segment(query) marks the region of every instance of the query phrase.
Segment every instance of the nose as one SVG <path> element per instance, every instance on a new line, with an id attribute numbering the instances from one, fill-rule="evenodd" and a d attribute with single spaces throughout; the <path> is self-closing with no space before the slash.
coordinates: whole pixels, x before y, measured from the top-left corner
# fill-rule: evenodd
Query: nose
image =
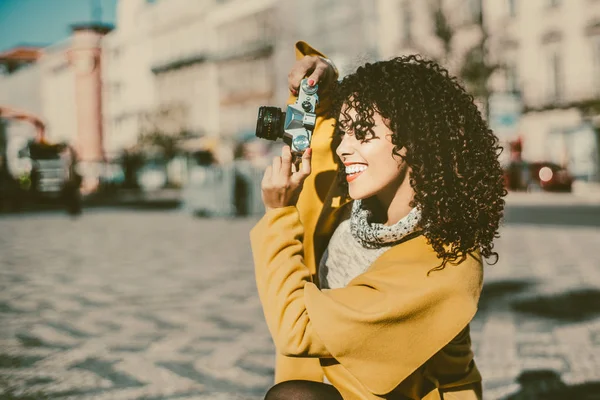
<path id="1" fill-rule="evenodd" d="M 340 158 L 343 162 L 345 158 L 354 154 L 354 149 L 351 142 L 352 138 L 352 136 L 347 134 L 344 134 L 341 138 L 339 144 L 336 149 L 336 153 L 339 158 Z"/>

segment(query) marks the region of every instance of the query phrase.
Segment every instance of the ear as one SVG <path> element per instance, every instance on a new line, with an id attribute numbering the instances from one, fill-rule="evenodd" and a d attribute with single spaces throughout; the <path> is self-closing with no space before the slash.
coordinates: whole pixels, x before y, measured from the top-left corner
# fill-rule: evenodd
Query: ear
<path id="1" fill-rule="evenodd" d="M 392 152 L 392 155 L 394 159 L 398 161 L 400 165 L 403 164 L 404 164 L 406 155 L 407 153 L 407 148 L 405 147 L 403 147 L 399 149 L 401 150 L 396 151 L 396 147 Z"/>

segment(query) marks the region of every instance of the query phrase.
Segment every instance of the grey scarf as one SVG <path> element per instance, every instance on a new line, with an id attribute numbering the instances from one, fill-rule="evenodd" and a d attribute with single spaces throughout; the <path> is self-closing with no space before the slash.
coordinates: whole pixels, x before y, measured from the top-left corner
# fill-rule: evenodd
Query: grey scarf
<path id="1" fill-rule="evenodd" d="M 350 221 L 350 227 L 352 235 L 363 247 L 373 249 L 391 245 L 398 242 L 415 231 L 420 220 L 421 214 L 420 210 L 414 208 L 403 218 L 394 225 L 388 226 L 381 223 L 372 222 L 372 211 L 366 208 L 361 200 L 355 200 L 352 209 Z"/>

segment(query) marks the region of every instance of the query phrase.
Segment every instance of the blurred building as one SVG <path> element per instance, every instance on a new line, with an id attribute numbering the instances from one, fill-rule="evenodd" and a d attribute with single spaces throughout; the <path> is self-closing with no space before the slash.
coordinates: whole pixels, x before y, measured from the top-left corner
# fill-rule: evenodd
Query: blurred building
<path id="1" fill-rule="evenodd" d="M 42 78 L 42 116 L 47 120 L 47 136 L 50 141 L 63 141 L 74 145 L 79 162 L 78 171 L 83 176 L 82 191 L 87 192 L 95 190 L 102 176 L 105 159 L 104 140 L 103 107 L 102 97 L 103 93 L 103 79 L 102 40 L 105 35 L 112 30 L 112 26 L 100 23 L 83 23 L 71 26 L 71 36 L 66 40 L 46 48 L 40 62 L 43 73 Z"/>
<path id="2" fill-rule="evenodd" d="M 254 130 L 258 105 L 272 103 L 273 87 L 273 64 L 271 60 L 274 44 L 276 22 L 273 17 L 274 0 L 251 1 L 181 0 L 163 1 L 132 0 L 119 2 L 117 16 L 118 20 L 117 29 L 107 37 L 104 46 L 107 57 L 107 81 L 106 100 L 108 113 L 106 119 L 115 148 L 133 144 L 142 132 L 156 130 L 169 134 L 184 132 L 197 137 L 215 137 L 235 139 Z M 213 141 L 191 140 L 190 146 L 202 146 Z"/>
<path id="3" fill-rule="evenodd" d="M 42 76 L 42 70 L 37 62 L 42 54 L 42 48 L 30 46 L 20 46 L 13 49 L 0 53 L 0 105 L 8 106 L 23 110 L 41 116 L 42 108 L 42 99 L 40 87 Z M 8 138 L 20 138 L 25 140 L 35 136 L 35 129 L 30 123 L 14 121 L 6 123 L 4 135 Z"/>
<path id="4" fill-rule="evenodd" d="M 45 139 L 51 142 L 59 142 L 64 141 L 75 144 L 77 140 L 77 122 L 75 94 L 75 74 L 70 66 L 67 53 L 73 42 L 69 39 L 44 48 L 36 49 L 37 56 L 26 62 L 20 62 L 18 66 L 12 63 L 12 59 L 22 57 L 23 49 L 18 47 L 5 53 L 5 59 L 14 66 L 6 65 L 4 73 L 0 75 L 0 104 L 20 109 L 40 117 L 46 123 Z M 6 132 L 8 140 L 22 143 L 35 137 L 35 128 L 27 122 L 9 121 Z"/>
<path id="5" fill-rule="evenodd" d="M 75 145 L 77 138 L 77 118 L 75 92 L 75 74 L 69 63 L 67 52 L 71 45 L 71 38 L 45 48 L 42 57 L 39 62 L 39 67 L 42 72 L 42 79 L 40 83 L 40 87 L 42 106 L 41 115 L 46 123 L 46 136 L 50 142 L 56 142 L 65 141 Z"/>
<path id="6" fill-rule="evenodd" d="M 293 44 L 298 40 L 306 40 L 330 56 L 345 74 L 362 61 L 377 59 L 376 10 L 368 0 L 337 0 L 305 2 L 301 4 L 268 0 L 201 0 L 123 0 L 118 3 L 116 29 L 103 39 L 104 66 L 104 100 L 105 148 L 109 158 L 118 154 L 121 149 L 133 147 L 143 132 L 159 131 L 171 134 L 184 132 L 196 137 L 216 137 L 225 142 L 239 141 L 254 135 L 258 107 L 265 105 L 283 106 L 287 97 L 287 73 L 294 61 Z M 214 141 L 191 139 L 187 146 L 191 150 L 214 145 Z"/>
<path id="7" fill-rule="evenodd" d="M 499 66 L 488 81 L 490 124 L 505 143 L 522 138 L 524 158 L 533 161 L 553 161 L 568 165 L 577 176 L 592 178 L 597 175 L 598 100 L 600 96 L 600 2 L 593 0 L 425 0 L 308 0 L 300 2 L 265 0 L 120 0 L 117 12 L 117 28 L 111 32 L 101 26 L 75 28 L 72 38 L 44 49 L 40 60 L 9 61 L 8 54 L 0 55 L 4 71 L 0 76 L 0 101 L 38 113 L 48 121 L 48 138 L 53 141 L 65 140 L 76 143 L 89 159 L 115 158 L 125 149 L 134 147 L 143 133 L 187 134 L 186 150 L 200 150 L 224 141 L 238 141 L 253 137 L 259 105 L 283 106 L 288 96 L 287 75 L 294 62 L 293 43 L 302 39 L 328 55 L 345 75 L 364 62 L 410 53 L 420 53 L 440 61 L 458 76 L 465 60 L 486 37 L 486 62 Z M 448 26 L 443 26 L 434 11 L 439 3 Z M 440 37 L 449 33 L 453 35 L 448 47 Z M 81 101 L 83 86 L 89 95 Z"/>
<path id="8" fill-rule="evenodd" d="M 0 106 L 8 107 L 21 110 L 36 115 L 41 115 L 42 101 L 40 87 L 42 73 L 37 60 L 42 56 L 41 48 L 30 46 L 22 46 L 0 53 Z M 0 120 L 0 174 L 3 168 L 7 168 L 12 171 L 18 169 L 18 153 L 26 145 L 27 141 L 35 137 L 36 129 L 32 123 L 18 120 Z"/>
<path id="9" fill-rule="evenodd" d="M 275 19 L 277 24 L 276 46 L 274 53 L 276 90 L 275 91 L 275 104 L 280 105 L 284 104 L 289 94 L 287 86 L 287 76 L 295 60 L 294 55 L 294 43 L 300 40 L 305 41 L 334 61 L 340 72 L 341 77 L 353 71 L 365 62 L 377 60 L 380 55 L 378 22 L 377 1 L 367 0 L 307 0 L 302 2 L 286 1 L 278 2 Z M 388 27 L 395 29 L 395 22 Z"/>
<path id="10" fill-rule="evenodd" d="M 582 179 L 598 179 L 598 137 L 600 106 L 600 2 L 585 0 L 533 0 L 529 1 L 507 0 L 452 0 L 430 1 L 400 0 L 379 0 L 379 31 L 381 55 L 385 58 L 408 53 L 419 53 L 439 60 L 457 76 L 470 49 L 481 43 L 482 33 L 486 34 L 487 63 L 501 67 L 489 78 L 488 87 L 490 93 L 490 124 L 505 144 L 521 137 L 523 144 L 523 158 L 530 161 L 552 161 L 569 167 L 572 173 Z M 449 52 L 441 39 L 447 32 L 436 16 L 436 4 L 440 4 L 453 36 Z"/>
<path id="11" fill-rule="evenodd" d="M 216 68 L 218 89 L 219 125 L 221 134 L 230 137 L 254 134 L 258 107 L 262 105 L 273 104 L 275 91 L 275 66 L 273 56 L 279 22 L 276 18 L 276 8 L 278 2 L 271 0 L 244 1 L 236 0 L 225 3 L 209 16 L 214 28 L 215 40 L 211 50 L 210 57 Z"/>
<path id="12" fill-rule="evenodd" d="M 170 115 L 169 119 L 161 122 L 165 130 L 174 133 L 178 131 L 186 131 L 196 135 L 218 135 L 218 121 L 216 73 L 213 65 L 207 60 L 210 42 L 214 35 L 208 21 L 210 11 L 216 5 L 214 0 L 199 1 L 193 0 L 176 0 L 174 1 L 156 1 L 151 7 L 151 15 L 153 23 L 150 34 L 152 42 L 152 53 L 151 70 L 154 78 L 157 96 L 157 112 Z"/>
<path id="13" fill-rule="evenodd" d="M 524 113 L 518 128 L 523 140 L 523 157 L 529 160 L 542 161 L 553 161 L 568 167 L 572 173 L 581 179 L 598 179 L 598 145 L 596 133 L 600 127 L 600 2 L 585 0 L 538 0 L 516 2 L 502 14 L 496 13 L 489 18 L 493 32 L 504 33 L 504 37 L 497 34 L 496 47 L 505 58 L 509 67 L 505 74 L 508 87 L 516 85 L 522 97 Z"/>
<path id="14" fill-rule="evenodd" d="M 74 145 L 80 161 L 81 172 L 84 177 L 84 189 L 92 188 L 97 184 L 104 159 L 102 111 L 102 96 L 101 39 L 112 27 L 103 24 L 89 23 L 73 26 L 71 37 L 64 41 L 42 49 L 16 48 L 0 55 L 0 63 L 4 70 L 0 77 L 0 104 L 21 109 L 40 118 L 47 125 L 43 137 L 50 142 L 66 142 Z M 26 141 L 35 137 L 35 130 L 26 124 L 11 122 L 6 130 L 7 148 L 12 155 L 16 154 L 10 147 L 10 141 L 16 142 L 15 146 L 23 146 Z"/>
<path id="15" fill-rule="evenodd" d="M 146 0 L 130 0 L 118 2 L 116 28 L 106 35 L 102 43 L 104 68 L 103 83 L 103 94 L 104 114 L 103 119 L 105 130 L 104 146 L 108 159 L 112 159 L 118 156 L 122 150 L 133 147 L 137 143 L 144 117 L 153 111 L 157 104 L 154 76 L 151 70 L 153 59 L 153 50 L 151 32 L 153 21 L 153 15 Z"/>
<path id="16" fill-rule="evenodd" d="M 461 63 L 466 54 L 481 39 L 481 33 L 477 26 L 479 16 L 481 9 L 481 0 L 430 0 L 426 1 L 404 0 L 378 0 L 378 34 L 379 52 L 382 59 L 409 54 L 419 54 L 437 60 L 454 74 L 458 74 Z M 439 8 L 451 27 L 453 36 L 451 49 L 445 48 L 444 43 L 435 31 L 442 26 L 436 26 L 436 12 Z"/>

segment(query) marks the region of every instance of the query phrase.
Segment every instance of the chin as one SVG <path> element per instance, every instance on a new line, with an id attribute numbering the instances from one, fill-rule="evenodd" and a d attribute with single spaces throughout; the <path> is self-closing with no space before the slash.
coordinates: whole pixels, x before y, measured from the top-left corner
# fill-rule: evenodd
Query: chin
<path id="1" fill-rule="evenodd" d="M 358 188 L 354 188 L 354 189 L 349 186 L 348 192 L 349 196 L 352 200 L 363 200 L 373 196 L 375 194 L 371 191 Z"/>

